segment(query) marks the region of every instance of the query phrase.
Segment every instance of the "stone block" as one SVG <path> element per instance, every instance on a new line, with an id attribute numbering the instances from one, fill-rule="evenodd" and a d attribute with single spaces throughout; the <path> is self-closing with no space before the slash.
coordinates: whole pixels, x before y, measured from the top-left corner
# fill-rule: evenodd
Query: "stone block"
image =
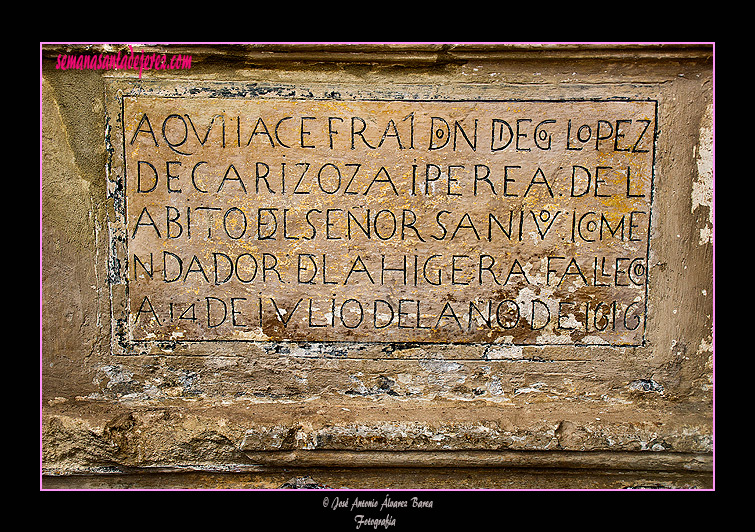
<path id="1" fill-rule="evenodd" d="M 176 485 L 239 487 L 251 473 L 254 486 L 437 487 L 713 487 L 713 141 L 713 45 L 659 45 L 300 45 L 42 46 L 42 346 L 42 477 L 47 487 Z"/>

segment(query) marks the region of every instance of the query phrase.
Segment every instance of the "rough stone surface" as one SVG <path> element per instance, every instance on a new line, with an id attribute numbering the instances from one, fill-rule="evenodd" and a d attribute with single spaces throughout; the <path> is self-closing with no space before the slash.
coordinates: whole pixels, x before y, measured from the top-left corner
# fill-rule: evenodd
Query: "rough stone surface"
<path id="1" fill-rule="evenodd" d="M 121 48 L 48 46 L 42 48 L 42 473 L 46 487 L 286 487 L 310 484 L 338 487 L 633 487 L 710 488 L 713 483 L 713 280 L 712 51 L 710 46 L 445 46 L 439 45 L 333 46 L 325 53 L 313 46 L 166 46 L 163 51 L 192 55 L 191 69 L 179 71 L 135 71 L 55 69 L 59 54 L 114 53 Z M 425 344 L 284 340 L 186 345 L 178 341 L 156 342 L 147 349 L 115 353 L 112 316 L 119 316 L 127 294 L 114 272 L 111 228 L 126 196 L 114 186 L 120 163 L 112 143 L 117 114 L 112 111 L 120 90 L 173 90 L 182 97 L 216 84 L 285 88 L 307 94 L 400 95 L 413 87 L 442 98 L 651 100 L 658 102 L 649 257 L 647 263 L 647 312 L 643 343 L 629 347 L 606 345 Z"/>

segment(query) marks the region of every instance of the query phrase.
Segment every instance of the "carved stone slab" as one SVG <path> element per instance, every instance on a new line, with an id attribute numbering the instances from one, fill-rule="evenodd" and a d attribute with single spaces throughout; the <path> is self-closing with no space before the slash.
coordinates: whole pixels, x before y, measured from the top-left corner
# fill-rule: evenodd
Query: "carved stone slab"
<path id="1" fill-rule="evenodd" d="M 643 345 L 657 108 L 655 101 L 597 100 L 488 101 L 484 100 L 351 100 L 301 98 L 163 97 L 148 95 L 122 98 L 122 147 L 123 167 L 122 266 L 127 289 L 122 313 L 114 312 L 128 342 L 175 340 L 185 342 L 263 340 L 462 343 Z"/>

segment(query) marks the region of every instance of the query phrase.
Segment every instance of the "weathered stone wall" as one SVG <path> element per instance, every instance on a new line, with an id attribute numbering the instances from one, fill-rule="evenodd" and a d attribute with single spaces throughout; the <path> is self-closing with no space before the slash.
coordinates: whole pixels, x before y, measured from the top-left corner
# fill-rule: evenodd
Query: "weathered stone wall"
<path id="1" fill-rule="evenodd" d="M 60 55 L 129 54 L 128 46 L 42 46 L 42 441 L 44 483 L 50 487 L 278 487 L 293 477 L 307 477 L 331 487 L 392 487 L 619 488 L 643 486 L 711 488 L 713 484 L 713 53 L 710 45 L 565 45 L 297 45 L 133 47 L 136 52 L 191 56 L 190 69 L 141 71 L 60 69 Z M 300 102 L 419 99 L 426 101 L 653 101 L 654 138 L 650 188 L 649 246 L 644 271 L 644 333 L 628 342 L 481 342 L 410 343 L 366 336 L 349 342 L 268 335 L 244 342 L 181 342 L 181 337 L 144 344 L 120 342 L 118 319 L 140 305 L 128 299 L 129 255 L 121 256 L 118 223 L 125 200 L 133 201 L 122 180 L 128 152 L 123 98 L 170 97 L 185 105 L 182 112 L 201 112 L 196 100 L 210 92 L 243 100 L 296 98 Z M 337 246 L 321 251 L 339 254 Z"/>

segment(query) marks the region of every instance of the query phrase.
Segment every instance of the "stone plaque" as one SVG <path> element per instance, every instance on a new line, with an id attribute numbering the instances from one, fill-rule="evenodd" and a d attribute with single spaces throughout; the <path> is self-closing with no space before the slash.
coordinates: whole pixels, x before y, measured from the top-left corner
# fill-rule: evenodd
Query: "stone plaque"
<path id="1" fill-rule="evenodd" d="M 124 302 L 120 318 L 121 335 L 129 342 L 174 341 L 184 342 L 281 340 L 359 342 L 506 343 L 520 345 L 570 344 L 643 345 L 657 110 L 655 101 L 600 100 L 494 101 L 270 99 L 125 96 L 122 102 Z"/>

